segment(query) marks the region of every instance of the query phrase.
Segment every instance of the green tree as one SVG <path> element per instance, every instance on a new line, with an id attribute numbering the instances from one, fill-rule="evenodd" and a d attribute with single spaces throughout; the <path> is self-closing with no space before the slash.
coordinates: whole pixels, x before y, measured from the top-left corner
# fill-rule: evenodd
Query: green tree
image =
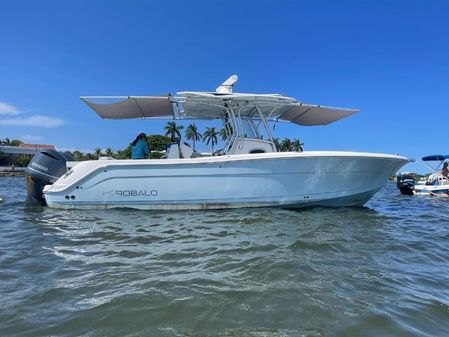
<path id="1" fill-rule="evenodd" d="M 152 151 L 151 153 L 150 151 L 150 159 L 160 159 L 164 154 L 161 152 L 156 151 Z"/>
<path id="2" fill-rule="evenodd" d="M 102 156 L 102 150 L 100 148 L 96 148 L 94 151 L 95 158 L 98 159 Z"/>
<path id="3" fill-rule="evenodd" d="M 301 152 L 303 151 L 302 147 L 303 143 L 302 144 L 299 138 L 296 139 L 293 139 L 292 143 L 291 141 L 291 150 L 294 151 Z"/>
<path id="4" fill-rule="evenodd" d="M 108 157 L 115 158 L 116 155 L 112 149 L 113 148 L 108 147 L 105 151 L 105 155 Z"/>
<path id="5" fill-rule="evenodd" d="M 72 154 L 76 162 L 77 161 L 83 161 L 84 159 L 84 154 L 77 150 L 75 152 L 74 150 Z"/>
<path id="6" fill-rule="evenodd" d="M 171 139 L 168 137 L 163 135 L 159 135 L 153 134 L 155 135 L 147 135 L 147 139 L 149 144 L 150 150 L 154 151 L 158 151 L 160 152 L 165 150 L 167 146 L 168 145 L 172 143 Z"/>
<path id="7" fill-rule="evenodd" d="M 63 152 L 65 153 L 65 154 L 70 156 L 74 157 L 74 156 L 73 152 L 72 152 L 68 150 L 67 150 Z"/>
<path id="8" fill-rule="evenodd" d="M 20 144 L 24 144 L 23 143 L 22 141 L 17 139 L 13 139 L 12 141 L 11 139 L 11 144 L 9 145 L 14 146 L 19 146 Z"/>
<path id="9" fill-rule="evenodd" d="M 27 167 L 29 163 L 31 160 L 31 156 L 27 155 L 19 155 L 14 161 L 16 166 L 21 167 Z"/>
<path id="10" fill-rule="evenodd" d="M 86 152 L 84 156 L 85 160 L 95 160 L 99 159 L 99 158 L 95 152 L 94 153 Z"/>
<path id="11" fill-rule="evenodd" d="M 4 138 L 4 139 L 0 141 L 0 144 L 8 146 L 18 146 L 24 143 L 21 140 L 15 139 Z"/>
<path id="12" fill-rule="evenodd" d="M 203 134 L 203 138 L 205 142 L 206 140 L 206 145 L 209 145 L 210 142 L 212 147 L 212 153 L 214 150 L 214 144 L 215 146 L 218 142 L 217 135 L 219 134 L 215 129 L 215 127 L 207 127 L 205 132 Z"/>
<path id="13" fill-rule="evenodd" d="M 281 143 L 281 151 L 286 152 L 290 151 L 291 149 L 291 140 L 288 138 L 284 138 L 282 142 Z"/>
<path id="14" fill-rule="evenodd" d="M 275 145 L 276 149 L 278 152 L 281 151 L 281 145 L 279 141 L 279 138 L 273 138 L 273 141 Z"/>
<path id="15" fill-rule="evenodd" d="M 227 140 L 228 136 L 228 135 L 225 128 L 221 128 L 223 129 L 220 129 L 219 134 L 222 140 L 223 141 Z"/>
<path id="16" fill-rule="evenodd" d="M 126 148 L 122 150 L 118 150 L 117 153 L 117 159 L 129 159 L 131 158 L 132 148 L 130 143 Z"/>
<path id="17" fill-rule="evenodd" d="M 174 142 L 177 135 L 180 139 L 181 137 L 181 135 L 180 130 L 184 128 L 183 127 L 182 125 L 177 126 L 175 122 L 168 122 L 164 129 L 166 131 L 165 136 L 170 136 L 171 141 Z"/>
<path id="18" fill-rule="evenodd" d="M 195 143 L 196 141 L 200 141 L 202 138 L 202 137 L 201 133 L 198 132 L 197 127 L 194 122 L 186 128 L 186 132 L 185 133 L 186 139 L 194 141 L 193 142 L 193 149 L 195 152 Z"/>

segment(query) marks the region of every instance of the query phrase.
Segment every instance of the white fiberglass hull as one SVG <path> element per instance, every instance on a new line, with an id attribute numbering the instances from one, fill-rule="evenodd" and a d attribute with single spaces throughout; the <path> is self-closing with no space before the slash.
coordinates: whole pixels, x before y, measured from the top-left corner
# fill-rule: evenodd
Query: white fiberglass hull
<path id="1" fill-rule="evenodd" d="M 416 184 L 414 188 L 414 191 L 413 191 L 415 195 L 448 195 L 449 193 L 449 184 L 439 185 L 441 184 L 435 185 Z"/>
<path id="2" fill-rule="evenodd" d="M 325 206 L 361 206 L 368 201 L 385 182 L 401 167 L 409 161 L 403 156 L 348 152 L 322 152 L 252 154 L 188 159 L 136 160 L 111 160 L 82 162 L 75 166 L 70 174 L 62 177 L 54 184 L 46 187 L 44 191 L 46 201 L 49 207 L 70 208 L 115 208 L 122 207 L 140 209 L 165 210 L 194 209 L 213 209 L 251 207 L 278 206 L 288 208 L 298 208 L 318 205 Z"/>

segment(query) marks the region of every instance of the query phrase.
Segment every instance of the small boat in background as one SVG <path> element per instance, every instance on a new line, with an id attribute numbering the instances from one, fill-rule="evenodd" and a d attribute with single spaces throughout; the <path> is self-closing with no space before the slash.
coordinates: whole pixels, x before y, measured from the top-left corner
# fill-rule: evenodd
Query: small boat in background
<path id="1" fill-rule="evenodd" d="M 397 186 L 401 193 L 405 195 L 420 195 L 443 196 L 449 196 L 449 179 L 441 174 L 440 169 L 442 165 L 449 157 L 449 155 L 430 155 L 422 158 L 423 163 L 433 172 L 424 180 L 415 181 L 411 175 L 406 173 L 398 175 L 397 180 Z M 436 161 L 439 162 L 436 168 L 427 163 Z"/>

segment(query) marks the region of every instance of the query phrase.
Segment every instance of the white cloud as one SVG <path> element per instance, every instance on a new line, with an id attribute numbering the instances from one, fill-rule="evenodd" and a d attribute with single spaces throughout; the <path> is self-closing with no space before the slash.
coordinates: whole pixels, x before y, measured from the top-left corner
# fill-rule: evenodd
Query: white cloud
<path id="1" fill-rule="evenodd" d="M 5 102 L 0 102 L 0 126 L 28 126 L 49 128 L 53 128 L 61 126 L 66 123 L 62 119 L 39 115 L 25 116 L 23 114 L 24 112 L 19 110 L 16 106 Z M 28 135 L 28 141 L 34 141 L 42 139 L 40 138 L 35 138 L 39 136 L 34 136 Z M 14 117 L 18 115 L 21 116 Z M 27 137 L 23 137 L 24 139 Z"/>
<path id="2" fill-rule="evenodd" d="M 23 135 L 19 138 L 23 141 L 28 142 L 34 142 L 39 141 L 44 139 L 45 138 L 41 136 L 29 135 Z"/>
<path id="3" fill-rule="evenodd" d="M 16 115 L 20 114 L 20 111 L 14 106 L 10 104 L 4 102 L 0 102 L 0 115 Z"/>
<path id="4" fill-rule="evenodd" d="M 30 126 L 50 128 L 58 127 L 66 123 L 61 119 L 45 116 L 38 115 L 34 116 L 20 118 L 14 118 L 0 119 L 0 125 L 7 126 Z"/>

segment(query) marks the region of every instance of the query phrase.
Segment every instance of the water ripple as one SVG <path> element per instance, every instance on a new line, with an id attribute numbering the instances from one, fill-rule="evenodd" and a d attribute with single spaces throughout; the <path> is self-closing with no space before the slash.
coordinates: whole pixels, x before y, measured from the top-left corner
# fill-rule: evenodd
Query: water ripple
<path id="1" fill-rule="evenodd" d="M 353 335 L 398 336 L 449 336 L 449 204 L 447 200 L 399 196 L 393 184 L 386 185 L 364 208 L 317 208 L 299 211 L 275 209 L 248 209 L 225 211 L 147 212 L 121 209 L 105 211 L 55 210 L 26 204 L 23 179 L 5 178 L 0 183 L 8 196 L 1 206 L 0 221 L 2 228 L 0 239 L 0 331 L 2 336 L 100 335 L 117 336 L 345 336 Z"/>

